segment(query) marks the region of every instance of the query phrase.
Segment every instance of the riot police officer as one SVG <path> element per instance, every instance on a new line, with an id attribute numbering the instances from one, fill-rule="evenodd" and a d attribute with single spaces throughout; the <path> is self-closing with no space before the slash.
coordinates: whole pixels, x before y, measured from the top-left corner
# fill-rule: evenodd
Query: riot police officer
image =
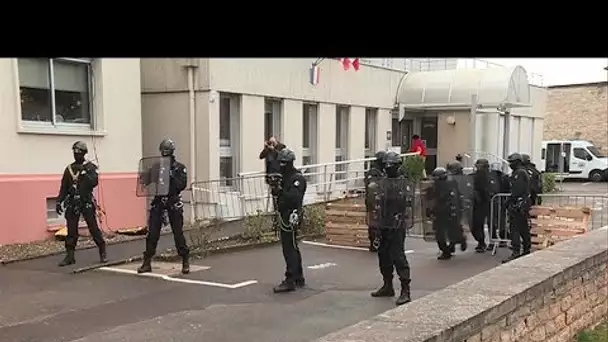
<path id="1" fill-rule="evenodd" d="M 429 192 L 429 198 L 434 205 L 427 209 L 426 216 L 431 217 L 433 222 L 433 228 L 436 240 L 441 253 L 438 257 L 439 260 L 445 260 L 450 259 L 455 251 L 455 244 L 460 243 L 462 252 L 467 249 L 466 239 L 463 232 L 461 224 L 461 214 L 462 200 L 457 182 L 448 172 L 444 167 L 437 167 L 432 173 L 433 185 Z"/>
<path id="2" fill-rule="evenodd" d="M 182 258 L 182 273 L 187 275 L 190 271 L 189 258 L 189 249 L 187 245 L 183 230 L 184 217 L 183 216 L 183 204 L 181 196 L 181 192 L 186 188 L 188 179 L 185 165 L 177 161 L 174 155 L 175 149 L 175 143 L 170 139 L 165 139 L 160 143 L 159 148 L 162 157 L 166 157 L 170 158 L 169 182 L 169 188 L 168 193 L 164 196 L 155 196 L 151 203 L 148 225 L 148 233 L 146 239 L 146 249 L 144 255 L 143 263 L 137 271 L 139 273 L 144 273 L 151 272 L 151 261 L 156 252 L 157 245 L 160 236 L 164 212 L 167 211 L 178 255 Z"/>
<path id="3" fill-rule="evenodd" d="M 375 196 L 375 192 L 370 190 L 368 186 L 371 179 L 384 177 L 384 168 L 383 159 L 386 153 L 385 151 L 378 151 L 375 155 L 375 159 L 372 163 L 369 169 L 365 174 L 365 182 L 366 206 L 368 230 L 368 236 L 370 244 L 369 249 L 370 252 L 377 252 L 379 240 L 377 236 L 378 227 L 374 227 L 373 220 L 369 217 L 372 215 L 373 203 Z"/>
<path id="4" fill-rule="evenodd" d="M 474 191 L 473 182 L 473 177 L 469 175 L 464 175 L 464 169 L 461 163 L 462 157 L 460 154 L 455 157 L 458 159 L 447 164 L 446 169 L 449 178 L 456 181 L 459 189 L 460 201 L 459 207 L 460 213 L 459 212 L 460 221 L 458 229 L 458 232 L 464 236 L 464 232 L 463 221 L 466 222 L 470 229 L 472 230 L 473 214 L 472 212 Z M 453 254 L 455 251 L 455 245 L 450 241 L 450 249 Z M 463 246 L 461 243 L 461 250 L 466 250 L 467 246 L 465 241 Z"/>
<path id="5" fill-rule="evenodd" d="M 510 185 L 509 176 L 502 172 L 502 165 L 499 161 L 490 165 L 489 180 L 489 193 L 491 201 L 491 213 L 492 217 L 490 219 L 492 223 L 491 232 L 492 241 L 496 241 L 502 239 L 507 239 L 506 220 L 506 212 L 505 197 L 493 197 L 498 193 L 510 193 Z M 488 246 L 487 250 L 494 250 L 494 243 L 490 242 Z M 506 247 L 506 242 L 501 241 L 498 247 Z"/>
<path id="6" fill-rule="evenodd" d="M 282 249 L 286 265 L 285 280 L 272 290 L 276 293 L 289 292 L 305 285 L 305 281 L 303 273 L 302 258 L 297 241 L 297 230 L 300 226 L 302 222 L 303 212 L 303 200 L 307 187 L 307 183 L 304 177 L 294 166 L 294 162 L 296 158 L 295 153 L 287 147 L 278 152 L 277 159 L 279 163 L 282 179 L 271 188 L 273 195 L 277 196 L 277 223 L 279 226 Z"/>
<path id="7" fill-rule="evenodd" d="M 464 174 L 463 167 L 460 161 L 458 160 L 454 161 L 453 161 L 447 164 L 446 168 L 449 174 L 456 175 L 460 175 Z M 462 157 L 460 157 L 460 160 L 462 160 Z"/>
<path id="8" fill-rule="evenodd" d="M 384 157 L 384 162 L 386 177 L 378 178 L 370 180 L 370 187 L 376 188 L 377 193 L 375 202 L 373 215 L 378 225 L 380 238 L 378 250 L 379 268 L 384 281 L 381 288 L 370 294 L 374 297 L 391 297 L 395 295 L 393 284 L 393 269 L 395 269 L 401 284 L 401 292 L 396 302 L 397 306 L 410 302 L 410 268 L 405 253 L 404 248 L 408 215 L 407 210 L 412 205 L 413 191 L 413 186 L 406 178 L 399 174 L 399 168 L 401 164 L 401 157 L 396 152 L 388 152 Z"/>
<path id="9" fill-rule="evenodd" d="M 486 249 L 484 227 L 490 211 L 490 198 L 489 187 L 490 183 L 489 176 L 489 164 L 488 160 L 483 158 L 477 160 L 475 164 L 476 170 L 473 175 L 474 181 L 473 222 L 472 223 L 471 232 L 478 244 L 474 250 L 478 253 L 483 253 Z"/>
<path id="10" fill-rule="evenodd" d="M 513 171 L 510 178 L 511 182 L 511 195 L 507 201 L 507 209 L 509 213 L 512 254 L 502 262 L 507 262 L 515 259 L 523 255 L 529 254 L 531 249 L 531 236 L 528 213 L 530 205 L 530 181 L 529 176 L 523 165 L 523 157 L 518 153 L 513 153 L 508 158 L 509 165 Z M 523 254 L 521 251 L 523 246 Z"/>
<path id="11" fill-rule="evenodd" d="M 542 176 L 539 170 L 537 169 L 535 164 L 531 162 L 530 156 L 526 154 L 522 154 L 523 165 L 525 169 L 528 173 L 530 178 L 530 189 L 531 205 L 541 205 L 541 198 L 537 195 L 542 194 Z"/>
<path id="12" fill-rule="evenodd" d="M 87 225 L 92 238 L 99 249 L 99 256 L 101 264 L 107 262 L 106 244 L 98 224 L 96 215 L 97 203 L 92 192 L 98 184 L 98 176 L 97 166 L 91 162 L 85 160 L 85 156 L 88 152 L 87 144 L 82 141 L 76 141 L 72 147 L 73 155 L 75 161 L 65 168 L 62 179 L 56 207 L 56 211 L 60 216 L 63 212 L 62 203 L 65 207 L 65 216 L 67 227 L 67 235 L 65 241 L 66 257 L 58 264 L 61 267 L 75 263 L 75 250 L 79 236 L 78 227 L 81 214 Z"/>

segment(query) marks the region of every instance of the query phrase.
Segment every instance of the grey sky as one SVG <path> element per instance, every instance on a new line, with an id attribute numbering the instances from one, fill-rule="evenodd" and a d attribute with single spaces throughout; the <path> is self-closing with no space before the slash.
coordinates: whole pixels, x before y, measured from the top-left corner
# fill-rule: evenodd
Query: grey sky
<path id="1" fill-rule="evenodd" d="M 603 69 L 608 66 L 608 58 L 482 58 L 483 60 L 508 66 L 520 65 L 525 68 L 528 73 L 534 73 L 543 74 L 544 86 L 554 85 L 584 83 L 606 81 L 608 76 L 608 71 Z"/>

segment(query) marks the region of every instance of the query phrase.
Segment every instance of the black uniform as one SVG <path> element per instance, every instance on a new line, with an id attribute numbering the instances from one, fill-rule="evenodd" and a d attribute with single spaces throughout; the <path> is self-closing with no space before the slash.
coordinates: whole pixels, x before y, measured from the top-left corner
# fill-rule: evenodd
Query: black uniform
<path id="1" fill-rule="evenodd" d="M 78 141 L 73 144 L 72 148 L 75 161 L 64 170 L 57 202 L 56 211 L 60 216 L 63 212 L 62 203 L 65 207 L 65 217 L 67 225 L 67 235 L 65 240 L 66 256 L 59 264 L 59 266 L 65 266 L 75 263 L 75 250 L 79 236 L 78 226 L 81 214 L 85 220 L 92 238 L 99 249 L 100 262 L 107 262 L 106 245 L 103 236 L 98 224 L 96 215 L 97 203 L 92 192 L 98 184 L 98 175 L 97 166 L 89 161 L 85 161 L 85 156 L 88 151 L 86 144 L 82 141 Z"/>
<path id="2" fill-rule="evenodd" d="M 513 171 L 511 175 L 511 195 L 507 202 L 507 209 L 509 213 L 512 255 L 503 262 L 508 262 L 521 256 L 521 250 L 523 246 L 523 254 L 529 254 L 531 249 L 531 235 L 529 221 L 530 195 L 529 175 L 523 166 L 521 154 L 515 153 L 509 156 L 508 160 Z"/>
<path id="3" fill-rule="evenodd" d="M 489 186 L 489 194 L 491 199 L 494 198 L 491 202 L 492 228 L 491 236 L 494 241 L 501 239 L 507 239 L 506 218 L 506 205 L 504 197 L 495 197 L 493 196 L 499 193 L 510 193 L 510 183 L 509 176 L 502 172 L 500 164 L 494 164 L 489 174 L 490 185 Z M 491 242 L 487 250 L 492 250 L 494 246 Z M 501 242 L 499 247 L 505 247 L 507 243 Z"/>
<path id="4" fill-rule="evenodd" d="M 385 297 L 394 296 L 393 279 L 393 270 L 397 271 L 401 284 L 401 293 L 396 302 L 397 306 L 410 302 L 410 268 L 405 254 L 404 247 L 406 234 L 407 220 L 412 218 L 407 215 L 408 207 L 412 205 L 413 191 L 413 185 L 404 177 L 399 174 L 399 167 L 401 163 L 401 158 L 397 153 L 389 152 L 385 156 L 384 161 L 386 177 L 379 178 L 370 180 L 370 187 L 376 188 L 376 198 L 374 205 L 373 219 L 379 228 L 380 238 L 378 250 L 379 268 L 383 278 L 383 286 L 371 294 L 374 297 Z"/>
<path id="5" fill-rule="evenodd" d="M 162 227 L 164 212 L 167 211 L 169 220 L 171 226 L 178 255 L 182 257 L 182 273 L 185 274 L 189 273 L 189 249 L 187 245 L 183 230 L 184 219 L 183 214 L 183 204 L 181 196 L 181 192 L 187 187 L 188 180 L 186 167 L 181 163 L 176 161 L 174 156 L 175 146 L 174 142 L 170 139 L 166 139 L 161 142 L 160 149 L 162 157 L 170 157 L 171 161 L 169 175 L 169 189 L 167 195 L 163 196 L 157 196 L 152 200 L 148 223 L 148 233 L 146 239 L 146 249 L 144 253 L 144 258 L 142 266 L 138 269 L 138 273 L 142 273 L 151 272 L 151 260 L 155 254 Z"/>
<path id="6" fill-rule="evenodd" d="M 428 194 L 430 202 L 435 204 L 427 209 L 426 216 L 431 217 L 433 222 L 433 228 L 436 240 L 441 253 L 438 259 L 443 260 L 450 259 L 455 250 L 455 244 L 461 243 L 461 250 L 466 250 L 467 246 L 461 223 L 462 203 L 458 182 L 442 167 L 438 167 L 432 173 L 433 185 Z"/>
<path id="7" fill-rule="evenodd" d="M 453 161 L 447 164 L 446 169 L 449 178 L 456 181 L 459 189 L 459 224 L 455 232 L 453 227 L 450 227 L 451 230 L 448 236 L 460 236 L 457 234 L 461 234 L 463 238 L 461 246 L 461 250 L 466 250 L 467 246 L 464 232 L 463 221 L 471 228 L 473 224 L 473 213 L 474 191 L 473 176 L 464 174 L 464 169 L 461 163 L 462 157 L 460 154 L 456 156 L 456 161 Z M 460 239 L 456 241 L 451 241 L 449 242 L 451 254 L 455 252 L 455 244 L 460 242 Z M 438 169 L 439 174 L 443 173 L 443 168 Z"/>
<path id="8" fill-rule="evenodd" d="M 305 281 L 303 273 L 302 258 L 298 245 L 297 238 L 297 230 L 300 226 L 302 222 L 303 212 L 303 200 L 307 187 L 307 183 L 304 177 L 293 165 L 295 158 L 294 152 L 287 148 L 283 148 L 278 154 L 277 158 L 279 162 L 281 171 L 282 178 L 280 183 L 272 188 L 273 195 L 277 195 L 277 205 L 278 211 L 277 215 L 280 232 L 280 237 L 284 259 L 286 264 L 285 280 L 273 289 L 275 293 L 286 292 L 292 291 L 305 285 Z"/>
<path id="9" fill-rule="evenodd" d="M 378 151 L 375 156 L 376 159 L 373 163 L 370 168 L 365 174 L 365 182 L 366 206 L 368 230 L 368 238 L 370 242 L 369 250 L 372 252 L 376 252 L 378 247 L 379 240 L 377 237 L 378 227 L 374 226 L 371 216 L 373 212 L 373 208 L 375 196 L 375 192 L 370 190 L 368 186 L 371 179 L 380 178 L 384 176 L 384 171 L 383 158 L 386 153 L 383 151 Z"/>
<path id="10" fill-rule="evenodd" d="M 540 205 L 542 201 L 538 195 L 542 193 L 543 188 L 542 183 L 542 175 L 540 171 L 536 168 L 535 164 L 531 162 L 529 155 L 523 153 L 522 157 L 523 161 L 523 165 L 529 175 L 530 179 L 530 189 L 531 205 Z"/>
<path id="11" fill-rule="evenodd" d="M 471 232 L 478 244 L 474 251 L 481 253 L 485 252 L 486 248 L 484 228 L 490 212 L 490 202 L 491 198 L 489 190 L 490 183 L 489 170 L 489 162 L 485 159 L 480 159 L 476 161 L 476 170 L 473 175 L 474 181 L 474 190 L 473 219 Z"/>

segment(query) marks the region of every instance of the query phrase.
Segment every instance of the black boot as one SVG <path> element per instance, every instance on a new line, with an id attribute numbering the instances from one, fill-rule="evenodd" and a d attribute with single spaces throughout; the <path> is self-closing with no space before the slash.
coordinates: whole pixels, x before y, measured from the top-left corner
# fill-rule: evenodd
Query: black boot
<path id="1" fill-rule="evenodd" d="M 59 267 L 63 267 L 69 265 L 75 264 L 75 253 L 73 249 L 67 249 L 65 258 L 58 264 Z"/>
<path id="2" fill-rule="evenodd" d="M 99 255 L 100 263 L 106 263 L 108 262 L 106 249 L 106 245 L 104 244 L 103 244 L 99 246 Z"/>
<path id="3" fill-rule="evenodd" d="M 440 255 L 436 258 L 439 260 L 447 260 L 451 259 L 453 255 L 448 250 L 446 251 L 442 251 Z"/>
<path id="4" fill-rule="evenodd" d="M 376 291 L 371 293 L 372 298 L 373 297 L 393 297 L 395 294 L 394 288 L 393 286 L 392 279 L 385 278 L 382 287 L 380 288 Z"/>
<path id="5" fill-rule="evenodd" d="M 513 250 L 513 253 L 508 257 L 503 260 L 502 263 L 507 263 L 516 259 L 520 257 L 522 255 L 518 252 L 515 252 L 515 250 Z"/>
<path id="6" fill-rule="evenodd" d="M 296 290 L 296 286 L 294 282 L 295 281 L 285 280 L 282 283 L 277 286 L 273 288 L 273 292 L 276 293 L 280 293 L 291 292 Z"/>
<path id="7" fill-rule="evenodd" d="M 486 247 L 486 251 L 493 251 L 495 246 L 495 244 L 494 243 L 491 243 Z"/>
<path id="8" fill-rule="evenodd" d="M 463 239 L 461 243 L 460 244 L 460 250 L 463 252 L 467 250 L 468 246 L 466 239 Z"/>
<path id="9" fill-rule="evenodd" d="M 410 280 L 402 280 L 401 283 L 401 291 L 400 295 L 396 301 L 396 305 L 402 305 L 410 302 L 411 301 L 410 292 Z"/>
<path id="10" fill-rule="evenodd" d="M 151 262 L 151 257 L 148 257 L 144 256 L 143 262 L 141 266 L 137 269 L 137 273 L 141 274 L 142 273 L 148 273 L 152 271 Z"/>
<path id="11" fill-rule="evenodd" d="M 455 253 L 455 244 L 450 243 L 448 246 L 448 248 L 450 252 L 451 253 L 453 253 L 451 254 Z"/>
<path id="12" fill-rule="evenodd" d="M 190 273 L 190 269 L 189 258 L 188 256 L 184 256 L 183 258 L 182 256 L 182 268 L 181 273 L 184 274 L 188 274 Z"/>
<path id="13" fill-rule="evenodd" d="M 486 249 L 486 245 L 482 243 L 478 243 L 477 247 L 475 248 L 475 252 L 480 253 L 484 253 Z"/>
<path id="14" fill-rule="evenodd" d="M 304 278 L 300 278 L 295 280 L 295 286 L 299 288 L 305 287 L 306 283 Z"/>

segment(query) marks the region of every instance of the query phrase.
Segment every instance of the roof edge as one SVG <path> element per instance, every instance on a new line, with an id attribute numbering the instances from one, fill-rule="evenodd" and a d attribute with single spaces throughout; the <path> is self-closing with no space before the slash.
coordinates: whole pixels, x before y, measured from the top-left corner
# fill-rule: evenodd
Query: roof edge
<path id="1" fill-rule="evenodd" d="M 595 86 L 608 85 L 608 81 L 596 81 L 598 82 L 594 82 L 578 83 L 570 84 L 554 85 L 548 86 L 546 87 L 550 89 L 557 88 L 561 88 L 578 87 Z"/>

